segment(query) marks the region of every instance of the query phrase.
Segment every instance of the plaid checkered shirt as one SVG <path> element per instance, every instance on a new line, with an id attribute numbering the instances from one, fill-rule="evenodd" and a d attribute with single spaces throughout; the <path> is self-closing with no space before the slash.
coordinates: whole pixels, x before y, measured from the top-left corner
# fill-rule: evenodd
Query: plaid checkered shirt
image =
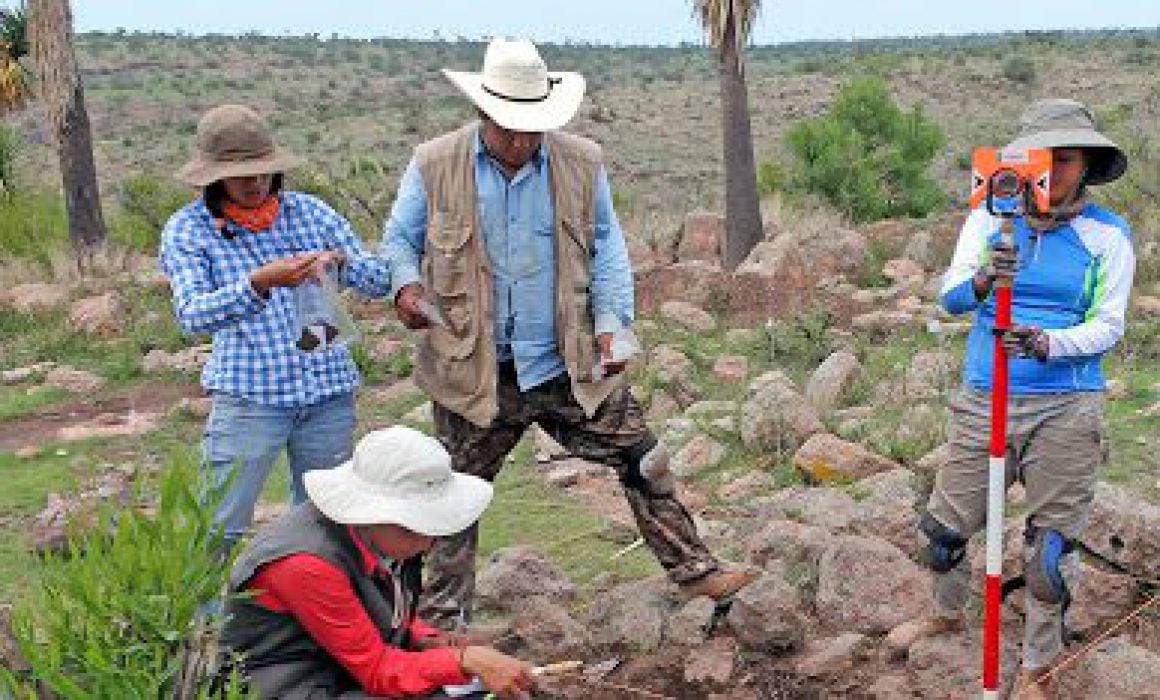
<path id="1" fill-rule="evenodd" d="M 282 192 L 279 215 L 271 229 L 254 234 L 231 223 L 220 233 L 211 214 L 200 197 L 171 216 L 163 232 L 159 264 L 171 283 L 177 320 L 185 333 L 212 333 L 212 356 L 202 371 L 202 384 L 208 391 L 241 397 L 267 406 L 306 407 L 356 388 L 360 375 L 345 345 L 307 353 L 296 347 L 294 289 L 272 288 L 266 300 L 251 287 L 250 274 L 255 269 L 274 260 L 307 252 L 339 249 L 347 256 L 339 274 L 339 282 L 374 298 L 386 296 L 390 290 L 390 274 L 386 260 L 367 251 L 347 221 L 318 198 L 303 193 Z"/>

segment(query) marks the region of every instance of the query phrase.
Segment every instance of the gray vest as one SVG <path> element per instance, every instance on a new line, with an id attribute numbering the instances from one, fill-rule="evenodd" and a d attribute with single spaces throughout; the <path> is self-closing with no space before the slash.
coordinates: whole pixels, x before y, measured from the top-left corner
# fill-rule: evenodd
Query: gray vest
<path id="1" fill-rule="evenodd" d="M 406 649 L 410 642 L 408 630 L 421 588 L 421 559 L 416 557 L 402 563 L 400 588 L 408 600 L 395 600 L 395 587 L 387 576 L 371 576 L 365 573 L 361 554 L 345 526 L 331 522 L 309 501 L 294 508 L 271 526 L 262 529 L 236 561 L 231 571 L 230 586 L 232 592 L 241 592 L 261 566 L 293 554 L 306 553 L 319 556 L 344 571 L 368 614 L 378 628 L 385 643 Z M 251 691 L 258 691 L 258 697 L 297 700 L 332 698 L 344 692 L 358 690 L 358 684 L 341 665 L 321 648 L 291 614 L 274 612 L 248 597 L 229 602 L 227 620 L 221 638 L 223 668 L 230 668 L 238 654 Z M 411 613 L 397 626 L 391 627 L 395 609 L 402 604 Z"/>

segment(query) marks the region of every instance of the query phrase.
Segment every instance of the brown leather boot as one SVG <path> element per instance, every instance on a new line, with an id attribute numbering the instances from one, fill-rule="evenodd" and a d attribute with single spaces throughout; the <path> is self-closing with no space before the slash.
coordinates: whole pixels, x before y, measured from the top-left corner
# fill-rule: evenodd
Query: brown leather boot
<path id="1" fill-rule="evenodd" d="M 906 657 L 911 646 L 920 639 L 949 633 L 960 632 L 965 629 L 965 624 L 961 616 L 948 617 L 937 615 L 928 615 L 904 622 L 891 630 L 884 640 L 884 645 L 892 658 Z"/>
<path id="2" fill-rule="evenodd" d="M 716 601 L 725 600 L 756 579 L 758 575 L 757 571 L 741 569 L 723 569 L 711 573 L 694 581 L 679 585 L 682 595 L 690 599 L 700 596 L 706 596 Z"/>
<path id="3" fill-rule="evenodd" d="M 1046 668 L 1034 670 L 1021 669 L 1008 700 L 1051 700 L 1056 697 L 1054 691 L 1053 684 L 1050 679 L 1042 682 L 1040 680 L 1050 670 Z"/>

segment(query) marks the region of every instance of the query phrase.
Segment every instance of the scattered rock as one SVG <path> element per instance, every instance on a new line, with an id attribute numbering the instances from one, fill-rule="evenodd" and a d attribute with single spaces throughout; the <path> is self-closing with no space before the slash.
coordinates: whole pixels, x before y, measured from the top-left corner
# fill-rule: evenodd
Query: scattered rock
<path id="1" fill-rule="evenodd" d="M 774 371 L 760 376 L 750 384 L 740 417 L 740 431 L 743 443 L 751 449 L 792 450 L 816 433 L 821 432 L 824 427 L 812 407 L 799 393 L 791 381 L 782 372 Z"/>
<path id="2" fill-rule="evenodd" d="M 1160 317 L 1160 297 L 1144 295 L 1136 295 L 1133 300 L 1132 305 L 1133 312 L 1143 318 L 1153 318 Z"/>
<path id="3" fill-rule="evenodd" d="M 839 530 L 848 526 L 856 517 L 856 504 L 853 498 L 846 490 L 829 487 L 818 488 L 806 487 L 790 487 L 778 491 L 767 497 L 759 499 L 755 504 L 759 518 L 791 520 L 835 530 Z"/>
<path id="4" fill-rule="evenodd" d="M 377 387 L 370 389 L 371 400 L 378 404 L 388 404 L 422 394 L 423 392 L 410 378 L 400 380 L 383 387 Z"/>
<path id="5" fill-rule="evenodd" d="M 879 310 L 855 316 L 851 321 L 851 326 L 858 330 L 878 333 L 886 335 L 914 325 L 916 320 L 914 316 L 907 312 L 895 310 Z"/>
<path id="6" fill-rule="evenodd" d="M 713 373 L 719 380 L 729 383 L 739 383 L 744 382 L 748 374 L 748 360 L 745 356 L 733 355 L 725 355 L 717 357 L 713 367 Z"/>
<path id="7" fill-rule="evenodd" d="M 158 429 L 162 416 L 158 413 L 132 411 L 127 414 L 116 414 L 108 413 L 99 415 L 90 420 L 61 427 L 56 434 L 58 440 L 68 442 L 100 438 L 123 437 L 143 434 Z"/>
<path id="8" fill-rule="evenodd" d="M 780 573 L 775 571 L 765 573 L 737 593 L 726 619 L 742 647 L 750 651 L 779 653 L 796 649 L 803 644 L 805 621 L 800 610 L 800 594 Z"/>
<path id="9" fill-rule="evenodd" d="M 887 261 L 883 267 L 883 275 L 890 280 L 897 288 L 913 289 L 916 285 L 920 289 L 925 281 L 925 273 L 921 265 L 912 260 L 904 258 L 896 258 Z"/>
<path id="10" fill-rule="evenodd" d="M 860 480 L 851 486 L 856 502 L 855 515 L 850 527 L 856 534 L 879 537 L 891 543 L 913 558 L 923 546 L 917 535 L 918 512 L 915 508 L 918 495 L 915 485 L 916 475 L 908 469 L 898 468 Z"/>
<path id="11" fill-rule="evenodd" d="M 29 527 L 28 536 L 30 547 L 39 554 L 62 553 L 67 550 L 69 527 L 96 527 L 99 523 L 98 518 L 104 506 L 111 503 L 126 508 L 131 500 L 136 470 L 131 464 L 107 469 L 85 483 L 78 491 L 66 498 L 57 493 L 48 493 L 45 508 L 34 517 Z"/>
<path id="12" fill-rule="evenodd" d="M 734 328 L 727 331 L 725 335 L 725 342 L 730 347 L 734 347 L 750 345 L 757 343 L 760 337 L 760 332 L 754 329 L 744 328 Z"/>
<path id="13" fill-rule="evenodd" d="M 677 610 L 669 618 L 664 633 L 665 643 L 681 646 L 696 647 L 702 644 L 706 638 L 706 628 L 714 613 L 716 603 L 708 597 L 699 596 L 690 600 Z"/>
<path id="14" fill-rule="evenodd" d="M 1123 380 L 1116 378 L 1110 378 L 1106 380 L 1106 386 L 1105 395 L 1108 400 L 1115 401 L 1122 400 L 1128 397 L 1129 393 L 1128 386 Z"/>
<path id="15" fill-rule="evenodd" d="M 787 520 L 774 520 L 751 536 L 746 543 L 746 561 L 764 567 L 773 562 L 782 562 L 786 565 L 805 564 L 816 566 L 820 558 L 831 542 L 833 535 L 825 528 Z"/>
<path id="16" fill-rule="evenodd" d="M 805 396 L 812 406 L 820 412 L 825 413 L 837 408 L 843 395 L 847 393 L 857 380 L 861 371 L 861 366 L 855 354 L 845 351 L 839 351 L 832 354 L 818 366 L 808 381 L 805 388 Z"/>
<path id="17" fill-rule="evenodd" d="M 1096 485 L 1092 516 L 1083 538 L 1086 544 L 1095 551 L 1123 565 L 1138 575 L 1160 580 L 1160 507 L 1132 494 L 1122 487 L 1099 481 Z"/>
<path id="18" fill-rule="evenodd" d="M 483 605 L 502 610 L 510 610 L 514 605 L 534 596 L 542 596 L 557 602 L 574 598 L 576 587 L 538 550 L 529 546 L 516 546 L 496 550 L 491 556 L 486 567 L 477 575 L 477 599 Z"/>
<path id="19" fill-rule="evenodd" d="M 691 440 L 672 457 L 672 469 L 675 474 L 686 478 L 706 469 L 710 469 L 720 463 L 724 458 L 727 452 L 726 447 L 704 434 L 696 436 Z"/>
<path id="20" fill-rule="evenodd" d="M 75 393 L 90 393 L 96 391 L 104 386 L 105 380 L 94 373 L 65 366 L 52 368 L 45 376 L 44 382 L 46 386 L 52 387 Z"/>
<path id="21" fill-rule="evenodd" d="M 650 360 L 651 364 L 657 368 L 659 379 L 664 382 L 683 381 L 688 381 L 692 379 L 694 367 L 691 361 L 682 351 L 670 345 L 658 345 L 652 351 Z"/>
<path id="22" fill-rule="evenodd" d="M 790 237 L 780 237 L 770 241 L 763 241 L 758 243 L 736 270 L 734 274 L 758 276 L 786 281 L 793 287 L 807 286 L 806 268 L 801 249 Z"/>
<path id="23" fill-rule="evenodd" d="M 43 376 L 56 367 L 56 363 L 50 362 L 41 362 L 33 365 L 7 370 L 0 372 L 0 385 L 12 385 L 30 382 L 43 378 Z"/>
<path id="24" fill-rule="evenodd" d="M 679 325 L 688 330 L 701 333 L 713 332 L 717 326 L 716 320 L 707 312 L 698 306 L 688 302 L 675 300 L 663 303 L 660 310 L 663 317 L 668 320 Z"/>
<path id="25" fill-rule="evenodd" d="M 646 415 L 646 420 L 651 423 L 660 422 L 672 416 L 680 410 L 678 403 L 665 391 L 661 389 L 653 390 Z"/>
<path id="26" fill-rule="evenodd" d="M 433 422 L 433 405 L 431 401 L 426 401 L 407 412 L 402 418 L 403 421 L 412 424 L 418 424 Z"/>
<path id="27" fill-rule="evenodd" d="M 720 684 L 726 684 L 732 676 L 734 670 L 735 644 L 733 640 L 727 637 L 714 637 L 698 648 L 695 653 L 691 654 L 686 662 L 684 673 L 685 680 L 690 683 L 698 683 L 709 682 Z"/>
<path id="28" fill-rule="evenodd" d="M 955 378 L 957 366 L 954 358 L 949 352 L 920 352 L 913 357 L 906 374 L 905 392 L 908 399 L 923 399 L 941 396 L 952 384 Z"/>
<path id="29" fill-rule="evenodd" d="M 396 355 L 407 350 L 409 346 L 408 342 L 389 337 L 382 337 L 367 345 L 368 355 L 370 359 L 378 362 L 386 362 L 392 359 Z"/>
<path id="30" fill-rule="evenodd" d="M 595 599 L 589 610 L 589 621 L 594 637 L 604 643 L 625 645 L 642 652 L 656 650 L 661 644 L 665 622 L 673 607 L 669 594 L 669 585 L 662 575 L 618 585 Z"/>
<path id="31" fill-rule="evenodd" d="M 532 596 L 516 603 L 517 608 L 512 631 L 532 659 L 547 662 L 580 657 L 592 646 L 592 639 L 587 629 L 570 615 L 562 606 L 541 596 Z"/>
<path id="32" fill-rule="evenodd" d="M 718 496 L 723 499 L 729 501 L 746 502 L 774 487 L 774 480 L 768 473 L 756 470 L 748 472 L 720 487 L 717 492 Z"/>
<path id="33" fill-rule="evenodd" d="M 11 288 L 4 296 L 6 303 L 18 312 L 27 314 L 39 312 L 61 306 L 67 302 L 69 297 L 68 290 L 64 285 L 54 284 L 33 283 L 18 285 Z"/>
<path id="34" fill-rule="evenodd" d="M 26 460 L 36 459 L 42 455 L 43 451 L 41 447 L 37 445 L 28 445 L 18 448 L 13 455 L 19 459 Z"/>
<path id="35" fill-rule="evenodd" d="M 832 629 L 857 631 L 867 634 L 883 634 L 902 622 L 927 612 L 931 604 L 929 574 L 918 567 L 898 548 L 881 539 L 844 535 L 838 537 L 821 556 L 818 569 L 817 609 L 826 611 L 826 622 Z"/>
<path id="36" fill-rule="evenodd" d="M 119 295 L 113 291 L 99 295 L 74 301 L 70 308 L 69 321 L 73 327 L 91 335 L 112 336 L 122 332 L 126 315 L 124 305 Z"/>
<path id="37" fill-rule="evenodd" d="M 809 478 L 818 482 L 857 480 L 881 472 L 899 468 L 898 464 L 886 458 L 871 452 L 857 443 L 849 442 L 829 433 L 816 433 L 794 454 L 793 464 Z"/>
<path id="38" fill-rule="evenodd" d="M 848 672 L 869 656 L 873 646 L 872 640 L 864 635 L 854 632 L 848 632 L 832 638 L 821 639 L 810 643 L 805 650 L 805 656 L 796 663 L 797 672 L 809 678 L 837 677 Z"/>
<path id="39" fill-rule="evenodd" d="M 197 374 L 209 359 L 212 353 L 212 346 L 208 345 L 188 348 L 172 353 L 159 349 L 152 350 L 146 354 L 142 360 L 142 368 L 144 372 L 152 374 L 169 372 L 183 374 Z"/>
<path id="40" fill-rule="evenodd" d="M 935 448 L 919 459 L 914 466 L 916 471 L 925 474 L 933 476 L 939 470 L 945 466 L 950 455 L 950 448 L 948 444 L 944 443 Z"/>
<path id="41" fill-rule="evenodd" d="M 213 401 L 212 397 L 198 397 L 194 398 L 186 397 L 179 400 L 173 407 L 171 413 L 202 419 L 208 418 L 212 409 Z"/>
<path id="42" fill-rule="evenodd" d="M 722 246 L 725 236 L 725 219 L 720 213 L 705 211 L 695 211 L 687 214 L 682 229 L 677 252 L 677 259 L 681 261 L 698 260 L 719 263 L 722 255 Z"/>

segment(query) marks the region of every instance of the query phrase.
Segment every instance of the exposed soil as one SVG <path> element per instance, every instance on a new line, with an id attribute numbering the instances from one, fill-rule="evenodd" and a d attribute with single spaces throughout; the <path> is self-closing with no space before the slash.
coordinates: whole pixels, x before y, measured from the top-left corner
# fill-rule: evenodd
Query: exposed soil
<path id="1" fill-rule="evenodd" d="M 62 429 L 79 427 L 110 416 L 129 416 L 135 413 L 165 413 L 180 399 L 201 396 L 204 392 L 199 385 L 192 383 L 156 382 L 146 381 L 108 394 L 91 397 L 80 397 L 46 407 L 29 414 L 0 422 L 0 450 L 10 451 L 62 439 Z"/>

